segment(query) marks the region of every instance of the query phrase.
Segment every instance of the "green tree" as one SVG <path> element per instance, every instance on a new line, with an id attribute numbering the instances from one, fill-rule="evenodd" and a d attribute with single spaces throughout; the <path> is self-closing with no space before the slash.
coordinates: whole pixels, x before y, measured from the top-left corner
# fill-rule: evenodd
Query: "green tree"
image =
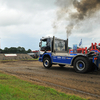
<path id="1" fill-rule="evenodd" d="M 27 53 L 30 53 L 31 51 L 31 49 L 29 49 L 28 48 Z"/>
<path id="2" fill-rule="evenodd" d="M 21 53 L 26 53 L 26 51 L 24 47 L 21 47 Z"/>
<path id="3" fill-rule="evenodd" d="M 7 47 L 5 47 L 3 51 L 5 53 L 9 53 L 9 48 Z"/>
<path id="4" fill-rule="evenodd" d="M 0 52 L 7 53 L 27 53 L 31 52 L 31 49 L 26 50 L 24 49 L 26 48 L 22 47 L 18 46 L 20 47 L 15 48 L 17 47 L 9 47 L 11 48 L 5 47 L 4 50 L 0 49 Z"/>
<path id="5" fill-rule="evenodd" d="M 17 49 L 17 53 L 21 53 L 22 51 L 22 47 L 19 46 Z"/>
<path id="6" fill-rule="evenodd" d="M 3 51 L 4 50 L 0 49 L 0 53 L 3 53 Z"/>
<path id="7" fill-rule="evenodd" d="M 9 53 L 17 53 L 17 48 L 15 47 L 10 47 L 9 49 Z"/>

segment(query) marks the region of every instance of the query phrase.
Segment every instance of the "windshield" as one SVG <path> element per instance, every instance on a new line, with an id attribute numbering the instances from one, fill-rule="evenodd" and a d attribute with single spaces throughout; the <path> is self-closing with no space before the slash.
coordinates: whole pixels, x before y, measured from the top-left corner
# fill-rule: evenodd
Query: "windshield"
<path id="1" fill-rule="evenodd" d="M 41 47 L 46 47 L 47 41 L 42 41 L 42 43 Z"/>
<path id="2" fill-rule="evenodd" d="M 42 52 L 43 51 L 47 50 L 46 51 L 50 50 L 50 39 L 44 39 L 46 40 L 42 40 L 41 44 L 42 42 L 41 47 Z"/>

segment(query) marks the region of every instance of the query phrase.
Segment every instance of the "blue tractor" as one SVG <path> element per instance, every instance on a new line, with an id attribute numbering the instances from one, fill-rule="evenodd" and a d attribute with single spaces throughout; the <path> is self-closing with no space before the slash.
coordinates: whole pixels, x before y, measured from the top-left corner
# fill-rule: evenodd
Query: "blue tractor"
<path id="1" fill-rule="evenodd" d="M 74 67 L 75 71 L 79 73 L 87 73 L 85 72 L 96 70 L 100 68 L 99 65 L 100 61 L 100 57 L 99 53 L 95 54 L 95 52 L 90 52 L 87 54 L 76 53 L 70 54 L 68 52 L 68 39 L 66 40 L 55 38 L 54 36 L 52 37 L 45 37 L 44 39 L 44 37 L 40 39 L 40 43 L 39 44 L 40 50 L 39 61 L 42 62 L 43 62 L 43 66 L 46 68 L 50 68 L 53 64 L 57 64 L 61 67 L 64 67 L 65 65 L 69 65 Z"/>

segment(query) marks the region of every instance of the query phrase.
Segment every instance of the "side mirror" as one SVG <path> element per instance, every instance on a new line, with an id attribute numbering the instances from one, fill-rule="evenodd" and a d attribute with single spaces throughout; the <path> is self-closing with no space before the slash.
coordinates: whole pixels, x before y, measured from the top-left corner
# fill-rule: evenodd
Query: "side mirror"
<path id="1" fill-rule="evenodd" d="M 41 47 L 41 42 L 39 42 L 39 47 Z"/>

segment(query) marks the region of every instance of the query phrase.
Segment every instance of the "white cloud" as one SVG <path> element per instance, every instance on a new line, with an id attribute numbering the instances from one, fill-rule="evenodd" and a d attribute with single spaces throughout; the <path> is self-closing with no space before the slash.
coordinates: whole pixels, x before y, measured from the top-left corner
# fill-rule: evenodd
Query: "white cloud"
<path id="1" fill-rule="evenodd" d="M 49 36 L 53 36 L 54 35 L 59 38 L 66 39 L 66 32 L 65 28 L 68 23 L 68 22 L 64 20 L 64 21 L 57 23 L 58 27 L 55 31 L 52 27 L 53 22 L 56 20 L 56 13 L 57 9 L 55 5 L 54 4 L 55 0 L 49 0 L 51 1 L 45 0 L 0 0 L 0 32 L 1 44 L 1 48 L 15 46 L 23 46 L 28 49 L 39 49 L 38 44 L 41 37 Z M 99 16 L 100 16 L 100 12 L 97 14 L 96 14 L 94 19 L 90 19 L 83 22 L 79 26 L 74 28 L 71 35 L 69 38 L 69 44 L 71 47 L 73 43 L 77 44 L 79 43 L 81 38 L 83 39 L 83 42 L 84 46 L 87 46 L 91 44 L 91 42 L 99 42 L 99 37 L 100 27 L 99 29 L 100 24 L 100 20 L 98 16 Z M 97 18 L 98 17 L 98 20 Z"/>
<path id="2" fill-rule="evenodd" d="M 33 2 L 33 0 L 28 0 L 30 1 L 24 0 L 16 0 L 18 1 L 13 0 L 9 0 L 9 3 L 8 0 L 1 0 L 0 3 L 0 14 L 1 12 L 0 21 L 0 35 L 1 39 L 2 47 L 3 48 L 8 45 L 8 47 L 13 46 L 15 42 L 15 46 L 20 45 L 20 46 L 24 45 L 28 50 L 28 48 L 35 49 L 33 48 L 38 48 L 38 45 L 34 47 L 29 46 L 29 44 L 21 44 L 26 41 L 27 38 L 29 42 L 30 40 L 31 41 L 33 37 L 33 41 L 32 41 L 34 44 L 34 39 L 35 37 L 35 41 L 37 45 L 39 42 L 39 38 L 43 37 L 41 36 L 46 36 L 47 34 L 51 34 L 52 32 L 52 24 L 55 13 L 53 8 L 50 8 L 50 4 L 47 2 L 44 4 L 38 0 L 37 2 Z M 46 3 L 48 3 L 49 7 L 47 7 Z M 54 2 L 49 1 L 52 3 Z M 7 42 L 8 40 L 9 42 L 9 43 Z"/>

